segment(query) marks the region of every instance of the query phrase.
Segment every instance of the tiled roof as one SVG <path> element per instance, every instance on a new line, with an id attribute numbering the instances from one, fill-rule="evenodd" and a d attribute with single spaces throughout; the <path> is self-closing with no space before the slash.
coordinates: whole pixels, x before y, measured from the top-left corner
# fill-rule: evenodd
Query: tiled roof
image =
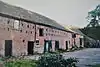
<path id="1" fill-rule="evenodd" d="M 10 5 L 1 1 L 0 2 L 0 13 L 6 14 L 12 16 L 19 18 L 26 19 L 27 20 L 34 21 L 36 23 L 41 23 L 47 25 L 49 25 L 55 27 L 59 29 L 66 30 L 63 26 L 59 24 L 55 21 L 48 18 L 37 13 L 24 9 L 23 8 Z"/>

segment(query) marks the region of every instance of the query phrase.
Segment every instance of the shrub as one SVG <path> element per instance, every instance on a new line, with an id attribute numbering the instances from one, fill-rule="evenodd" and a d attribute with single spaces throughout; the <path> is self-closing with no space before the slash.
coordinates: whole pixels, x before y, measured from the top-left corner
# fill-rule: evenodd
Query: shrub
<path id="1" fill-rule="evenodd" d="M 26 59 L 17 59 L 19 58 L 15 59 L 17 58 L 12 58 L 6 59 L 5 63 L 4 61 L 5 67 L 76 67 L 76 63 L 79 61 L 75 58 L 71 58 L 65 59 L 64 58 L 61 54 L 53 54 L 47 53 L 43 55 L 38 59 L 40 60 L 35 61 L 37 60 L 32 60 L 28 59 L 30 60 Z"/>
<path id="2" fill-rule="evenodd" d="M 66 51 L 68 50 L 63 49 L 59 49 L 55 52 L 58 53 L 68 52 Z"/>
<path id="3" fill-rule="evenodd" d="M 39 58 L 38 66 L 36 67 L 76 67 L 76 65 L 75 64 L 79 61 L 75 58 L 64 59 L 64 57 L 62 55 L 58 54 L 46 54 L 42 56 Z"/>

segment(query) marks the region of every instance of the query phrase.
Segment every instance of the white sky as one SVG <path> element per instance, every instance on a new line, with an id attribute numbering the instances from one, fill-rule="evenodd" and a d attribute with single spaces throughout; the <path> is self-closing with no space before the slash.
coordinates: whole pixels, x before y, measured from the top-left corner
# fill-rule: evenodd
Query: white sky
<path id="1" fill-rule="evenodd" d="M 35 12 L 36 12 L 43 15 L 48 17 L 56 21 L 61 24 L 66 25 L 72 25 L 80 27 L 83 27 L 87 25 L 88 23 L 85 18 L 86 18 L 88 11 L 95 7 L 99 4 L 100 4 L 100 0 L 1 0 L 10 4 L 19 6 L 32 11 Z"/>

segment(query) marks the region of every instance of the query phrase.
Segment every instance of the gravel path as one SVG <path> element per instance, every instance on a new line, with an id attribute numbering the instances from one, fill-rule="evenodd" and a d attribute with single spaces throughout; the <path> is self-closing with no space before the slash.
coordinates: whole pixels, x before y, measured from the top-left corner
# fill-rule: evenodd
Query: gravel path
<path id="1" fill-rule="evenodd" d="M 76 65 L 79 67 L 89 67 L 85 65 L 87 65 L 100 64 L 100 48 L 88 48 L 90 49 L 86 49 L 78 51 L 73 52 L 63 53 L 63 55 L 65 58 L 74 57 L 78 58 L 79 59 L 79 63 Z"/>

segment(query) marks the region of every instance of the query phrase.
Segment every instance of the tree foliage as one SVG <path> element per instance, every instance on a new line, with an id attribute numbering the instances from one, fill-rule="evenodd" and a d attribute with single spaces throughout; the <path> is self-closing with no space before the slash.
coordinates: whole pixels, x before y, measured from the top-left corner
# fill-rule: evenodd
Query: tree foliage
<path id="1" fill-rule="evenodd" d="M 100 26 L 99 22 L 100 24 L 100 5 L 98 5 L 95 9 L 89 12 L 88 13 L 87 20 L 89 21 L 89 25 L 88 23 L 87 27 L 95 27 Z"/>

